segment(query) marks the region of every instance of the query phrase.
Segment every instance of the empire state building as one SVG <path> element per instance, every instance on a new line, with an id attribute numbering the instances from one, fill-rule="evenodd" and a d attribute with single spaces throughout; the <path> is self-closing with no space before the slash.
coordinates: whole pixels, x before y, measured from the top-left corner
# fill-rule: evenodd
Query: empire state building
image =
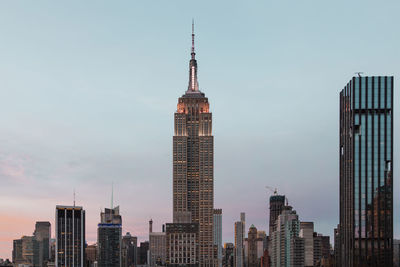
<path id="1" fill-rule="evenodd" d="M 213 157 L 212 112 L 210 114 L 208 98 L 200 91 L 197 76 L 197 62 L 195 58 L 194 39 L 193 24 L 192 27 L 192 39 L 191 58 L 189 64 L 189 82 L 187 91 L 178 99 L 177 110 L 174 116 L 173 157 L 173 219 L 174 223 L 197 223 L 199 228 L 198 237 L 198 257 L 200 266 L 214 266 L 213 223 L 214 193 L 213 176 L 214 171 L 213 166 Z"/>

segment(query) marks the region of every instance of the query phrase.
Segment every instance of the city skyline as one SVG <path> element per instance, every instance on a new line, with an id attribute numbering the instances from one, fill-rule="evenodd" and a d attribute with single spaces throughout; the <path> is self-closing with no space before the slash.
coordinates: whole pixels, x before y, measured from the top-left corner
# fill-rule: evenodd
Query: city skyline
<path id="1" fill-rule="evenodd" d="M 187 83 L 187 61 L 190 48 L 190 22 L 193 15 L 196 19 L 197 49 L 201 63 L 199 78 L 212 106 L 215 142 L 215 206 L 223 210 L 223 242 L 233 242 L 233 224 L 240 211 L 246 212 L 247 223 L 267 232 L 268 197 L 265 185 L 278 188 L 278 193 L 286 195 L 304 221 L 314 221 L 316 231 L 332 236 L 339 215 L 338 132 L 339 92 L 356 71 L 364 71 L 364 75 L 393 75 L 397 83 L 399 55 L 396 50 L 400 43 L 398 38 L 390 35 L 390 25 L 398 23 L 394 11 L 399 4 L 392 4 L 394 8 L 380 9 L 378 4 L 361 7 L 366 14 L 377 16 L 376 20 L 368 22 L 365 15 L 357 15 L 366 25 L 357 24 L 351 31 L 344 25 L 357 19 L 338 23 L 334 10 L 347 17 L 355 5 L 337 7 L 332 11 L 318 15 L 306 10 L 310 5 L 300 8 L 309 17 L 296 26 L 286 24 L 282 19 L 276 30 L 272 22 L 276 17 L 271 13 L 271 18 L 256 17 L 241 26 L 241 4 L 235 3 L 233 10 L 239 21 L 221 21 L 214 10 L 206 21 L 205 5 L 199 5 L 199 11 L 172 19 L 158 11 L 164 24 L 154 23 L 138 14 L 137 21 L 119 5 L 112 6 L 100 4 L 88 19 L 77 10 L 78 22 L 67 24 L 68 8 L 55 4 L 42 4 L 43 8 L 58 7 L 56 15 L 42 16 L 27 27 L 19 21 L 23 14 L 28 21 L 45 12 L 35 8 L 30 12 L 19 4 L 3 3 L 0 14 L 5 41 L 0 46 L 4 60 L 0 63 L 1 127 L 0 140 L 4 141 L 0 157 L 0 177 L 4 183 L 0 219 L 0 258 L 11 258 L 12 240 L 31 233 L 34 221 L 49 221 L 54 225 L 54 207 L 58 204 L 72 204 L 75 187 L 77 204 L 86 210 L 87 243 L 95 243 L 99 209 L 107 206 L 113 180 L 115 187 L 115 202 L 121 205 L 121 214 L 124 218 L 123 234 L 130 232 L 142 240 L 146 240 L 147 222 L 151 217 L 157 224 L 153 227 L 160 229 L 163 222 L 171 222 L 172 198 L 171 138 L 173 134 L 171 115 L 176 111 L 176 97 L 185 92 Z M 366 37 L 368 26 L 374 26 L 388 42 L 376 43 Z M 394 198 L 394 234 L 399 238 L 398 219 L 399 198 Z M 324 34 L 321 26 L 315 26 L 316 20 L 321 20 L 331 34 Z M 260 7 L 283 10 L 287 5 L 260 5 Z M 134 26 L 140 17 L 146 24 L 146 31 Z M 394 133 L 398 130 L 399 120 L 395 109 Z M 244 11 L 260 14 L 255 7 L 247 7 Z M 355 43 L 341 43 L 350 35 Z M 316 10 L 323 11 L 326 5 L 316 4 Z M 398 146 L 394 144 L 394 159 L 398 157 Z M 157 198 L 148 198 L 148 192 L 154 192 Z M 31 46 L 22 45 L 29 38 Z M 296 14 L 289 22 L 302 17 Z M 14 32 L 5 26 L 13 24 Z M 297 41 L 296 45 L 289 45 L 291 40 Z M 325 25 L 334 21 L 339 25 Z M 133 38 L 140 33 L 141 40 Z M 53 34 L 60 39 L 48 38 Z M 372 56 L 365 60 L 365 53 Z M 223 11 L 218 4 L 216 10 Z M 330 192 L 321 191 L 328 187 Z"/>

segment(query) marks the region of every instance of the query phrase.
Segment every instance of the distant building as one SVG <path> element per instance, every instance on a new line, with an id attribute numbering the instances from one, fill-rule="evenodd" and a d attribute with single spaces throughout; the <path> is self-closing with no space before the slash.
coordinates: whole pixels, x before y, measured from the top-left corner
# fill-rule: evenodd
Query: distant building
<path id="1" fill-rule="evenodd" d="M 122 256 L 122 267 L 131 267 L 136 266 L 137 262 L 137 249 L 138 251 L 137 244 L 137 237 L 133 236 L 128 232 L 125 236 L 122 237 L 122 248 L 121 252 Z"/>
<path id="2" fill-rule="evenodd" d="M 214 243 L 217 247 L 217 254 L 218 266 L 215 267 L 222 267 L 222 209 L 214 209 L 213 222 L 213 237 Z"/>
<path id="3" fill-rule="evenodd" d="M 149 229 L 149 265 L 150 267 L 161 266 L 165 266 L 166 262 L 166 233 L 164 232 L 153 232 L 152 227 L 153 220 L 152 222 L 152 219 L 149 223 L 150 228 Z"/>
<path id="4" fill-rule="evenodd" d="M 268 236 L 267 236 L 265 231 L 257 231 L 257 237 L 258 241 L 262 241 L 262 250 L 259 254 L 259 258 L 260 257 L 264 254 L 264 250 L 268 248 Z M 260 250 L 260 248 L 258 245 L 258 250 Z"/>
<path id="5" fill-rule="evenodd" d="M 270 201 L 269 206 L 270 204 L 269 211 L 270 209 L 269 226 L 269 234 L 271 237 L 272 232 L 276 230 L 276 226 L 275 226 L 277 218 L 281 214 L 282 210 L 285 205 L 285 196 L 283 195 L 271 195 L 269 202 Z"/>
<path id="6" fill-rule="evenodd" d="M 94 265 L 97 265 L 97 244 L 94 244 L 86 246 L 85 250 L 86 266 L 87 267 L 97 267 Z"/>
<path id="7" fill-rule="evenodd" d="M 188 266 L 195 267 L 199 266 L 198 243 L 198 235 L 199 227 L 197 223 L 166 223 L 166 241 L 167 251 L 166 260 L 167 266 L 175 267 L 182 266 Z"/>
<path id="8" fill-rule="evenodd" d="M 51 226 L 50 222 L 46 221 L 39 221 L 41 222 L 36 222 L 34 234 L 35 237 L 39 247 L 38 250 L 39 254 L 38 255 L 39 266 L 42 267 L 47 267 L 47 263 L 49 260 L 51 256 L 50 248 L 51 230 Z"/>
<path id="9" fill-rule="evenodd" d="M 63 206 L 57 205 L 56 208 L 55 228 L 56 236 L 56 249 L 55 266 L 58 267 L 70 266 L 79 267 L 84 267 L 85 261 L 85 212 L 82 207 L 74 206 Z"/>
<path id="10" fill-rule="evenodd" d="M 148 261 L 149 245 L 149 241 L 145 241 L 140 243 L 139 251 L 139 255 L 138 263 L 139 261 L 138 265 L 148 265 Z"/>
<path id="11" fill-rule="evenodd" d="M 334 256 L 336 264 L 339 264 L 340 256 L 340 245 L 339 224 L 334 230 Z"/>
<path id="12" fill-rule="evenodd" d="M 271 266 L 278 266 L 276 267 L 285 266 L 291 267 L 294 266 L 304 266 L 304 239 L 299 237 L 300 229 L 300 223 L 299 218 L 295 210 L 293 210 L 291 206 L 285 206 L 282 211 L 282 212 L 278 217 L 276 225 L 276 231 L 273 232 L 270 238 L 271 240 L 269 246 L 269 252 L 271 260 Z"/>
<path id="13" fill-rule="evenodd" d="M 290 263 L 285 266 L 298 267 L 302 267 L 304 266 L 305 258 L 305 253 L 304 255 L 305 247 L 305 241 L 303 238 L 297 237 L 292 237 L 290 240 L 290 256 L 287 257 L 290 258 Z"/>
<path id="14" fill-rule="evenodd" d="M 299 236 L 304 239 L 304 266 L 309 267 L 313 267 L 314 265 L 314 223 L 312 222 L 300 222 L 300 231 Z"/>
<path id="15" fill-rule="evenodd" d="M 240 221 L 235 222 L 235 246 L 234 253 L 235 267 L 244 267 L 245 259 L 244 247 L 245 235 L 245 213 L 242 212 L 240 215 Z"/>
<path id="16" fill-rule="evenodd" d="M 270 267 L 269 261 L 270 262 L 269 256 L 268 249 L 265 249 L 263 255 L 260 260 L 260 267 Z"/>
<path id="17" fill-rule="evenodd" d="M 16 239 L 18 240 L 13 240 L 13 245 L 12 258 L 12 262 L 15 264 L 19 264 L 24 262 L 24 260 L 22 254 L 22 239 Z"/>
<path id="18" fill-rule="evenodd" d="M 39 245 L 35 237 L 33 236 L 22 236 L 21 239 L 15 240 L 13 242 L 13 263 L 17 265 L 38 266 L 39 266 Z"/>
<path id="19" fill-rule="evenodd" d="M 234 267 L 234 244 L 232 243 L 226 243 L 224 244 L 223 255 L 223 267 Z"/>
<path id="20" fill-rule="evenodd" d="M 120 267 L 121 263 L 121 254 L 122 232 L 122 219 L 119 210 L 118 206 L 111 209 L 105 209 L 100 215 L 101 221 L 98 225 L 98 267 Z"/>
<path id="21" fill-rule="evenodd" d="M 251 225 L 251 227 L 249 229 L 247 241 L 248 245 L 247 246 L 247 267 L 258 267 L 259 263 L 258 259 L 257 242 L 257 228 L 253 225 Z"/>
<path id="22" fill-rule="evenodd" d="M 330 244 L 330 237 L 328 236 L 324 236 L 315 232 L 314 232 L 313 236 L 314 242 L 314 266 L 318 266 L 322 264 L 323 259 L 328 260 L 329 260 L 331 256 L 330 249 L 331 251 Z"/>
<path id="23" fill-rule="evenodd" d="M 358 76 L 351 79 L 340 93 L 340 138 L 338 150 L 339 154 L 340 186 L 340 201 L 339 248 L 335 249 L 340 251 L 338 265 L 345 267 L 372 266 L 393 266 L 393 178 L 392 173 L 394 160 L 393 155 L 393 112 L 394 76 L 376 76 L 362 77 Z"/>

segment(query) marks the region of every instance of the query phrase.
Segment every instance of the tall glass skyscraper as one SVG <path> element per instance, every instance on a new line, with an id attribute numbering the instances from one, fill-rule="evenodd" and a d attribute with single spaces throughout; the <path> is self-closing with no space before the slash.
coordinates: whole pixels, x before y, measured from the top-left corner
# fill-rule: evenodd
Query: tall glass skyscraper
<path id="1" fill-rule="evenodd" d="M 121 267 L 121 254 L 122 232 L 122 219 L 119 210 L 119 206 L 110 209 L 106 208 L 100 215 L 101 219 L 101 223 L 98 224 L 98 267 Z"/>
<path id="2" fill-rule="evenodd" d="M 339 266 L 393 266 L 393 171 L 393 77 L 381 76 L 371 77 L 353 77 L 340 94 L 340 142 L 339 146 L 340 168 L 340 203 L 339 248 L 335 251 L 339 253 Z"/>
<path id="3" fill-rule="evenodd" d="M 55 267 L 83 267 L 85 262 L 85 212 L 82 207 L 74 206 L 61 206 L 57 205 L 56 208 L 55 228 L 56 234 L 56 244 Z"/>

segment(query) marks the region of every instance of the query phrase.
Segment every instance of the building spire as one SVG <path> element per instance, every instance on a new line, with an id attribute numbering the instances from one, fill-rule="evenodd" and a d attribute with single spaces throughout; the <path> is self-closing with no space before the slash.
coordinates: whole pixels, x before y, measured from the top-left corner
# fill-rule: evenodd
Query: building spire
<path id="1" fill-rule="evenodd" d="M 195 45 L 194 38 L 195 40 L 194 27 L 194 19 L 192 19 L 192 44 L 191 53 L 192 59 L 195 59 Z"/>
<path id="2" fill-rule="evenodd" d="M 197 62 L 195 58 L 195 45 L 194 40 L 195 36 L 194 31 L 194 19 L 192 19 L 192 40 L 191 55 L 191 59 L 189 63 L 189 69 L 190 67 L 189 74 L 189 83 L 187 93 L 198 93 L 199 91 L 199 89 L 197 77 Z"/>

